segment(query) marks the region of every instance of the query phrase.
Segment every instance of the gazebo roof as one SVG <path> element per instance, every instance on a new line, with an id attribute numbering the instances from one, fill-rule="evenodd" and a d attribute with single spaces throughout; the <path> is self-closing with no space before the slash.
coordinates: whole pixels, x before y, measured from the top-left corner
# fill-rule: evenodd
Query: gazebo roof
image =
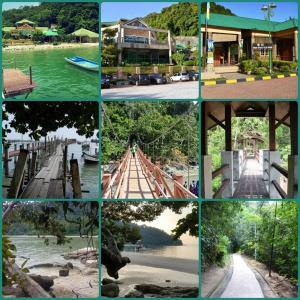
<path id="1" fill-rule="evenodd" d="M 26 19 L 23 19 L 15 23 L 18 24 L 31 24 L 32 25 L 36 23 L 31 21 L 30 21 Z"/>
<path id="2" fill-rule="evenodd" d="M 268 111 L 269 105 L 269 101 L 241 101 L 239 102 L 231 102 L 231 113 L 232 117 L 268 117 L 269 109 Z M 212 101 L 210 102 L 206 102 L 206 110 L 208 115 L 210 114 L 221 122 L 225 121 L 225 102 L 217 101 Z M 288 113 L 290 108 L 289 106 L 289 102 L 275 102 L 275 119 L 278 121 L 282 119 Z M 207 118 L 207 128 L 210 129 L 218 124 L 211 118 Z M 290 127 L 290 117 L 288 117 L 282 123 Z"/>
<path id="3" fill-rule="evenodd" d="M 49 29 L 45 31 L 44 30 L 43 35 L 48 36 L 58 36 L 57 30 L 55 29 Z"/>
<path id="4" fill-rule="evenodd" d="M 97 38 L 99 37 L 99 34 L 83 28 L 81 28 L 79 29 L 69 35 L 73 35 L 78 37 L 82 37 Z"/>

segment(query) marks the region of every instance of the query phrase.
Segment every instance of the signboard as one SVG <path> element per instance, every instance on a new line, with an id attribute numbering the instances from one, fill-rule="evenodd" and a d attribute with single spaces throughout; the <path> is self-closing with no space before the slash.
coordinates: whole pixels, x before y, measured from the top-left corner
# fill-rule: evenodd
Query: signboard
<path id="1" fill-rule="evenodd" d="M 214 62 L 213 56 L 213 52 L 211 51 L 210 50 L 207 54 L 207 64 L 213 64 Z"/>
<path id="2" fill-rule="evenodd" d="M 207 51 L 209 52 L 213 52 L 214 48 L 214 41 L 212 39 L 208 39 L 207 42 Z"/>
<path id="3" fill-rule="evenodd" d="M 269 43 L 253 43 L 253 45 L 252 46 L 254 50 L 263 50 L 261 49 L 267 50 L 271 50 L 273 49 L 273 45 Z"/>

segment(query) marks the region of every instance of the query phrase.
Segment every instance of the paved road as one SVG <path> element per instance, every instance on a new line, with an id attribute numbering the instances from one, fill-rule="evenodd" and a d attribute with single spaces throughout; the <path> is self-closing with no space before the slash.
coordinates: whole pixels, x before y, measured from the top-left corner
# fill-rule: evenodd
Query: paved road
<path id="1" fill-rule="evenodd" d="M 203 98 L 224 99 L 264 98 L 272 99 L 276 98 L 287 99 L 293 98 L 297 98 L 298 92 L 298 77 L 292 77 L 288 78 L 276 79 L 271 80 L 240 83 L 234 84 L 222 84 L 214 86 L 203 86 L 201 89 L 201 94 Z"/>
<path id="2" fill-rule="evenodd" d="M 103 99 L 118 99 L 116 98 L 125 99 L 197 99 L 199 95 L 199 86 L 198 82 L 192 81 L 188 82 L 181 82 L 173 83 L 162 85 L 134 86 L 120 88 L 102 89 L 102 95 Z"/>
<path id="3" fill-rule="evenodd" d="M 246 264 L 242 257 L 238 254 L 233 254 L 233 274 L 225 290 L 221 296 L 221 298 L 264 298 L 264 296 L 260 286 L 254 274 L 251 270 Z"/>
<path id="4" fill-rule="evenodd" d="M 144 266 L 160 268 L 169 269 L 181 272 L 189 273 L 194 274 L 198 274 L 198 261 L 191 259 L 186 259 L 171 257 L 166 257 L 153 255 L 149 255 L 141 253 L 131 252 L 122 252 L 122 256 L 129 257 L 131 261 L 131 264 L 141 265 Z"/>

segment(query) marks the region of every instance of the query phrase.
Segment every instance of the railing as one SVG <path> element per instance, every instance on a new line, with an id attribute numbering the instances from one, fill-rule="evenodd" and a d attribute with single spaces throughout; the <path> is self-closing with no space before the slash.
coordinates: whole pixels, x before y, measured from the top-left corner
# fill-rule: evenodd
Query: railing
<path id="1" fill-rule="evenodd" d="M 281 197 L 285 199 L 287 198 L 287 196 L 286 192 L 282 189 L 280 185 L 276 180 L 272 180 L 272 183 Z M 284 168 L 278 164 L 274 162 L 271 165 L 271 167 L 275 168 L 278 172 L 288 179 L 288 171 Z"/>
<path id="2" fill-rule="evenodd" d="M 140 159 L 143 171 L 145 175 L 146 179 L 150 180 L 151 184 L 154 188 L 153 192 L 160 198 L 179 198 L 183 199 L 188 198 L 197 198 L 196 196 L 183 186 L 183 176 L 179 175 L 175 175 L 175 178 L 174 178 L 165 172 L 160 169 L 159 163 L 153 164 L 149 158 L 142 152 L 139 147 L 137 153 Z M 173 191 L 167 181 L 174 183 Z"/>
<path id="3" fill-rule="evenodd" d="M 103 189 L 102 196 L 105 199 L 118 198 L 123 180 L 124 180 L 124 175 L 126 170 L 128 166 L 129 159 L 131 154 L 130 152 L 130 148 L 129 146 L 122 160 L 117 169 L 114 173 L 112 177 L 111 174 L 104 174 L 102 180 L 103 184 L 102 191 Z M 114 191 L 112 190 L 115 189 Z"/>
<path id="4" fill-rule="evenodd" d="M 218 189 L 213 196 L 213 198 L 221 198 L 223 192 L 229 184 L 230 183 L 230 179 L 224 179 L 222 182 L 221 186 Z M 220 167 L 212 172 L 212 179 L 216 178 L 218 176 L 223 174 L 225 170 L 227 170 L 229 168 L 229 164 L 225 164 Z"/>

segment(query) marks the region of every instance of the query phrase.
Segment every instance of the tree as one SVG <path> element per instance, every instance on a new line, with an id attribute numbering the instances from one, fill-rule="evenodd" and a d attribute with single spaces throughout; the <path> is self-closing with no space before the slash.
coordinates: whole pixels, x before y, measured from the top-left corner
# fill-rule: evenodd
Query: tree
<path id="1" fill-rule="evenodd" d="M 174 60 L 176 64 L 182 66 L 184 62 L 185 58 L 185 54 L 181 52 L 177 52 L 172 55 L 172 59 Z"/>

